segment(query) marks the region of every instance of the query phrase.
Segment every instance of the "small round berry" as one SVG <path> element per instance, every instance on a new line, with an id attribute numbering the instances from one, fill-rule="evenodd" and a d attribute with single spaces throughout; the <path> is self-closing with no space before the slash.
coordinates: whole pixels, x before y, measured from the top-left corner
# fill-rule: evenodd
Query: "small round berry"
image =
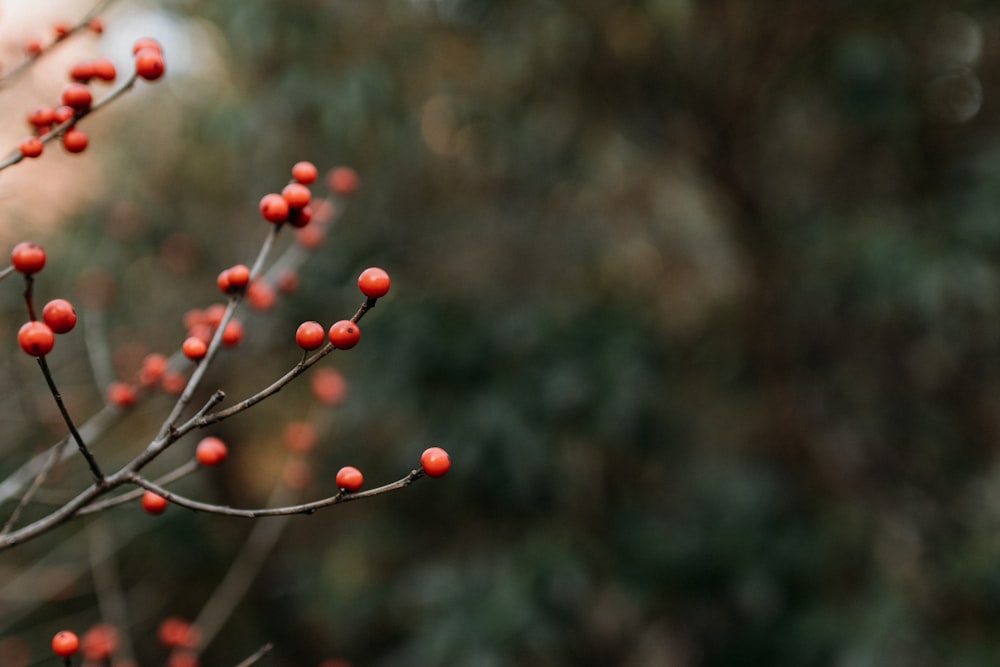
<path id="1" fill-rule="evenodd" d="M 30 56 L 35 57 L 42 53 L 43 49 L 41 42 L 37 39 L 30 39 L 25 45 L 24 49 L 26 54 Z"/>
<path id="2" fill-rule="evenodd" d="M 89 108 L 93 101 L 93 97 L 89 88 L 84 84 L 77 82 L 66 84 L 62 94 L 62 104 L 77 110 L 83 110 Z"/>
<path id="3" fill-rule="evenodd" d="M 257 310 L 264 311 L 268 310 L 273 307 L 277 300 L 277 296 L 276 292 L 272 286 L 263 280 L 257 279 L 250 283 L 247 288 L 246 296 L 250 306 Z"/>
<path id="4" fill-rule="evenodd" d="M 325 238 L 325 233 L 323 229 L 315 224 L 296 230 L 296 240 L 301 246 L 307 249 L 314 249 L 319 247 L 323 242 Z"/>
<path id="5" fill-rule="evenodd" d="M 28 119 L 29 124 L 36 127 L 45 127 L 51 125 L 55 120 L 55 109 L 47 105 L 43 105 L 36 108 L 29 114 Z"/>
<path id="6" fill-rule="evenodd" d="M 327 177 L 328 185 L 333 192 L 342 196 L 348 196 L 354 194 L 357 190 L 359 186 L 359 179 L 357 174 L 353 168 L 341 166 L 333 168 L 329 173 Z"/>
<path id="7" fill-rule="evenodd" d="M 134 406 L 138 399 L 138 393 L 136 389 L 133 385 L 119 381 L 115 381 L 108 386 L 107 393 L 107 399 L 109 404 L 121 409 L 126 409 Z"/>
<path id="8" fill-rule="evenodd" d="M 34 158 L 39 157 L 42 153 L 44 148 L 44 144 L 38 137 L 32 136 L 24 139 L 19 147 L 21 154 L 26 158 Z"/>
<path id="9" fill-rule="evenodd" d="M 103 19 L 99 17 L 94 17 L 89 20 L 87 25 L 88 29 L 96 34 L 102 34 L 105 28 L 105 24 Z"/>
<path id="10" fill-rule="evenodd" d="M 151 491 L 148 490 L 143 494 L 141 503 L 144 510 L 149 513 L 155 515 L 161 514 L 167 509 L 168 502 L 165 498 Z"/>
<path id="11" fill-rule="evenodd" d="M 227 308 L 225 304 L 220 303 L 216 303 L 211 305 L 204 310 L 204 324 L 212 328 L 217 328 L 221 323 L 224 317 Z"/>
<path id="12" fill-rule="evenodd" d="M 313 211 L 311 206 L 307 205 L 299 209 L 291 209 L 289 219 L 291 225 L 297 228 L 303 228 L 313 219 Z"/>
<path id="13" fill-rule="evenodd" d="M 326 337 L 326 332 L 323 326 L 314 321 L 308 321 L 300 324 L 296 332 L 295 338 L 298 345 L 304 350 L 309 351 L 316 350 L 324 344 Z"/>
<path id="14" fill-rule="evenodd" d="M 311 193 L 308 187 L 298 182 L 286 185 L 283 189 L 281 195 L 286 201 L 290 209 L 301 209 L 308 205 L 311 200 Z"/>
<path id="15" fill-rule="evenodd" d="M 46 255 L 44 249 L 40 246 L 31 242 L 20 242 L 12 249 L 11 256 L 11 261 L 15 269 L 19 272 L 26 275 L 34 274 L 40 271 L 44 268 L 46 261 Z"/>
<path id="16" fill-rule="evenodd" d="M 427 476 L 434 478 L 444 476 L 449 470 L 451 466 L 450 458 L 447 451 L 439 447 L 430 447 L 423 452 L 421 456 L 421 465 Z"/>
<path id="17" fill-rule="evenodd" d="M 360 290 L 366 297 L 373 298 L 379 298 L 387 294 L 390 288 L 390 278 L 387 272 L 380 268 L 376 267 L 372 267 L 363 271 L 358 278 L 358 285 Z"/>
<path id="18" fill-rule="evenodd" d="M 319 402 L 329 406 L 336 406 L 342 404 L 346 398 L 347 392 L 347 383 L 342 374 L 334 368 L 321 368 L 315 370 L 311 378 L 311 388 L 314 395 Z"/>
<path id="19" fill-rule="evenodd" d="M 217 279 L 217 284 L 221 292 L 226 293 L 226 294 L 230 292 L 231 288 L 229 277 L 229 269 L 225 269 L 218 274 Z"/>
<path id="20" fill-rule="evenodd" d="M 118 630 L 110 624 L 101 623 L 93 626 L 83 635 L 81 642 L 82 653 L 85 659 L 92 661 L 106 661 L 117 650 L 120 643 L 120 636 Z"/>
<path id="21" fill-rule="evenodd" d="M 64 630 L 55 634 L 51 643 L 53 652 L 60 657 L 67 658 L 73 656 L 79 649 L 80 645 L 80 641 L 77 635 L 73 632 Z"/>
<path id="22" fill-rule="evenodd" d="M 96 76 L 94 62 L 90 60 L 85 60 L 74 64 L 70 71 L 70 77 L 75 81 L 85 83 Z"/>
<path id="23" fill-rule="evenodd" d="M 169 367 L 169 362 L 165 355 L 157 353 L 150 353 L 143 360 L 138 375 L 138 380 L 141 385 L 145 387 L 149 387 L 154 385 L 162 379 Z"/>
<path id="24" fill-rule="evenodd" d="M 250 278 L 250 269 L 246 266 L 242 264 L 238 264 L 228 269 L 229 288 L 232 290 L 242 290 L 249 284 Z"/>
<path id="25" fill-rule="evenodd" d="M 226 347 L 235 347 L 241 343 L 244 333 L 244 328 L 241 322 L 236 319 L 231 319 L 227 324 L 223 332 L 221 339 L 222 344 Z"/>
<path id="26" fill-rule="evenodd" d="M 219 438 L 210 436 L 203 439 L 199 442 L 196 448 L 196 457 L 199 463 L 205 466 L 214 466 L 220 463 L 226 458 L 228 451 L 226 444 Z"/>
<path id="27" fill-rule="evenodd" d="M 89 137 L 82 131 L 74 127 L 69 129 L 63 134 L 62 141 L 65 150 L 71 153 L 79 153 L 85 150 L 89 143 Z"/>
<path id="28" fill-rule="evenodd" d="M 162 47 L 158 41 L 152 38 L 146 37 L 145 38 L 141 38 L 135 42 L 132 52 L 134 56 L 144 49 L 151 49 L 162 54 Z"/>
<path id="29" fill-rule="evenodd" d="M 61 124 L 69 120 L 74 117 L 75 113 L 74 109 L 66 105 L 61 105 L 54 110 L 54 122 Z"/>
<path id="30" fill-rule="evenodd" d="M 339 349 L 345 350 L 353 348 L 359 341 L 361 333 L 359 326 L 355 322 L 348 320 L 341 320 L 332 325 L 329 331 L 329 338 L 331 343 Z"/>
<path id="31" fill-rule="evenodd" d="M 295 180 L 304 185 L 308 185 L 316 181 L 318 174 L 318 170 L 312 162 L 305 161 L 301 161 L 293 165 L 291 173 Z"/>
<path id="32" fill-rule="evenodd" d="M 94 76 L 97 78 L 107 82 L 111 82 L 115 80 L 117 76 L 117 71 L 113 62 L 106 58 L 99 58 L 93 61 Z"/>
<path id="33" fill-rule="evenodd" d="M 39 357 L 45 356 L 53 349 L 55 341 L 55 335 L 51 328 L 43 322 L 37 321 L 30 321 L 25 323 L 20 327 L 18 335 L 18 341 L 21 348 L 28 354 L 32 356 Z"/>
<path id="34" fill-rule="evenodd" d="M 138 51 L 135 55 L 135 66 L 137 75 L 149 81 L 154 81 L 162 77 L 165 71 L 165 65 L 162 52 L 152 48 L 145 48 Z"/>
<path id="35" fill-rule="evenodd" d="M 185 356 L 194 361 L 198 361 L 205 357 L 207 353 L 207 345 L 205 341 L 195 336 L 191 336 L 186 339 L 181 347 Z"/>
<path id="36" fill-rule="evenodd" d="M 265 220 L 275 224 L 284 222 L 288 219 L 289 211 L 289 202 L 279 194 L 271 193 L 266 195 L 260 200 L 259 207 L 261 214 Z"/>
<path id="37" fill-rule="evenodd" d="M 277 278 L 277 287 L 282 293 L 289 294 L 293 293 L 299 288 L 300 282 L 300 278 L 298 272 L 292 268 L 284 268 L 279 274 Z"/>
<path id="38" fill-rule="evenodd" d="M 289 450 L 301 454 L 305 454 L 311 451 L 315 446 L 318 440 L 318 434 L 315 426 L 309 422 L 303 421 L 291 421 L 285 427 L 283 433 L 284 442 Z"/>
<path id="39" fill-rule="evenodd" d="M 74 308 L 70 302 L 64 299 L 53 299 L 46 304 L 43 309 L 43 319 L 55 333 L 60 334 L 66 333 L 72 330 L 75 326 L 77 322 L 77 316 Z"/>
<path id="40" fill-rule="evenodd" d="M 357 492 L 363 485 L 364 479 L 362 473 L 356 467 L 350 466 L 345 466 L 339 470 L 336 476 L 336 483 L 338 487 L 349 492 Z"/>
<path id="41" fill-rule="evenodd" d="M 172 395 L 178 395 L 183 391 L 188 381 L 182 373 L 168 370 L 164 374 L 159 384 L 165 393 Z"/>
<path id="42" fill-rule="evenodd" d="M 71 30 L 71 26 L 67 22 L 63 21 L 58 21 L 53 24 L 53 32 L 57 40 L 63 39 L 70 34 Z"/>
<path id="43" fill-rule="evenodd" d="M 158 628 L 157 636 L 161 644 L 168 648 L 195 648 L 202 642 L 202 633 L 194 626 L 186 620 L 176 617 L 168 617 L 162 621 Z"/>

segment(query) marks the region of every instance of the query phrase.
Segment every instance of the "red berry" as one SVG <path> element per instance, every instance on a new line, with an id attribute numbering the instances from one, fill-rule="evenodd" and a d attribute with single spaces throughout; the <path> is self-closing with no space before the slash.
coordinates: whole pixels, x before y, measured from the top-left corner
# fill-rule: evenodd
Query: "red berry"
<path id="1" fill-rule="evenodd" d="M 366 296 L 370 298 L 379 298 L 387 294 L 390 288 L 390 278 L 387 272 L 380 268 L 376 267 L 372 267 L 363 271 L 358 278 L 358 285 L 361 292 Z"/>
<path id="2" fill-rule="evenodd" d="M 288 423 L 283 432 L 284 441 L 289 450 L 297 453 L 304 454 L 309 452 L 314 448 L 318 438 L 318 434 L 315 427 L 311 423 L 303 421 L 294 421 Z"/>
<path id="3" fill-rule="evenodd" d="M 283 189 L 281 195 L 286 201 L 290 209 L 301 209 L 308 205 L 311 200 L 311 193 L 308 187 L 298 182 L 286 185 Z"/>
<path id="4" fill-rule="evenodd" d="M 160 643 L 167 648 L 193 648 L 199 645 L 202 639 L 201 632 L 187 621 L 177 617 L 168 617 L 161 622 L 157 634 Z"/>
<path id="5" fill-rule="evenodd" d="M 71 32 L 71 27 L 67 22 L 63 21 L 57 21 L 53 26 L 53 31 L 55 36 L 57 40 L 64 38 Z"/>
<path id="6" fill-rule="evenodd" d="M 94 62 L 89 60 L 77 62 L 70 70 L 70 77 L 75 81 L 85 83 L 96 76 Z"/>
<path id="7" fill-rule="evenodd" d="M 28 123 L 36 127 L 43 127 L 51 125 L 55 120 L 55 109 L 47 105 L 43 105 L 36 108 L 29 114 Z"/>
<path id="8" fill-rule="evenodd" d="M 318 175 L 317 169 L 313 163 L 306 161 L 301 161 L 293 165 L 291 173 L 294 179 L 300 183 L 307 185 L 313 183 L 317 179 Z"/>
<path id="9" fill-rule="evenodd" d="M 207 350 L 207 345 L 205 341 L 195 336 L 191 336 L 186 339 L 182 346 L 183 353 L 190 359 L 194 361 L 198 361 L 205 357 Z"/>
<path id="10" fill-rule="evenodd" d="M 357 174 L 352 168 L 343 166 L 332 169 L 327 176 L 328 184 L 331 190 L 338 195 L 347 196 L 354 194 L 357 190 L 359 186 L 359 179 Z"/>
<path id="11" fill-rule="evenodd" d="M 26 158 L 34 158 L 38 157 L 42 154 L 44 146 L 41 140 L 37 137 L 32 136 L 24 139 L 19 147 L 21 154 Z"/>
<path id="12" fill-rule="evenodd" d="M 147 37 L 137 40 L 133 47 L 133 56 L 145 49 L 151 49 L 162 54 L 162 47 L 158 41 L 152 38 Z"/>
<path id="13" fill-rule="evenodd" d="M 92 105 L 93 97 L 91 91 L 86 85 L 77 82 L 67 84 L 62 93 L 62 104 L 77 110 L 83 110 L 88 108 Z"/>
<path id="14" fill-rule="evenodd" d="M 157 353 L 151 353 L 144 358 L 138 374 L 138 379 L 140 384 L 145 387 L 152 386 L 162 379 L 170 364 L 164 355 Z"/>
<path id="15" fill-rule="evenodd" d="M 335 406 L 344 402 L 347 392 L 347 384 L 340 372 L 332 368 L 321 368 L 314 371 L 311 380 L 311 388 L 316 399 L 327 406 Z"/>
<path id="16" fill-rule="evenodd" d="M 251 307 L 263 311 L 272 308 L 276 302 L 277 296 L 273 287 L 263 280 L 257 279 L 250 283 L 247 289 L 246 297 Z"/>
<path id="17" fill-rule="evenodd" d="M 313 219 L 313 211 L 311 206 L 307 205 L 299 209 L 292 209 L 290 212 L 289 221 L 294 227 L 301 228 L 306 226 Z"/>
<path id="18" fill-rule="evenodd" d="M 93 61 L 94 76 L 99 79 L 109 82 L 114 81 L 117 75 L 117 71 L 113 62 L 106 58 L 100 58 Z"/>
<path id="19" fill-rule="evenodd" d="M 325 234 L 322 228 L 316 225 L 312 225 L 296 230 L 297 242 L 303 247 L 307 249 L 315 249 L 321 245 L 325 238 Z"/>
<path id="20" fill-rule="evenodd" d="M 216 303 L 211 305 L 204 310 L 204 324 L 212 328 L 217 328 L 221 323 L 225 315 L 226 309 L 226 305 L 221 303 Z"/>
<path id="21" fill-rule="evenodd" d="M 20 242 L 12 249 L 11 256 L 11 261 L 14 267 L 17 271 L 26 275 L 30 275 L 39 272 L 44 268 L 46 261 L 46 254 L 42 247 L 32 242 Z"/>
<path id="22" fill-rule="evenodd" d="M 141 501 L 143 509 L 147 512 L 154 515 L 162 514 L 167 508 L 168 502 L 165 498 L 151 491 L 147 490 L 144 494 Z"/>
<path id="23" fill-rule="evenodd" d="M 323 326 L 314 321 L 308 321 L 300 324 L 296 332 L 295 338 L 298 345 L 306 351 L 311 351 L 319 348 L 324 344 L 326 336 L 326 332 Z"/>
<path id="24" fill-rule="evenodd" d="M 283 197 L 275 193 L 271 193 L 264 196 L 260 201 L 259 205 L 260 211 L 264 219 L 272 223 L 282 223 L 288 219 L 289 211 L 289 202 Z"/>
<path id="25" fill-rule="evenodd" d="M 85 659 L 95 661 L 106 661 L 118 648 L 120 641 L 119 631 L 111 624 L 97 624 L 89 629 L 82 638 L 82 652 Z"/>
<path id="26" fill-rule="evenodd" d="M 228 269 L 229 288 L 232 290 L 241 290 L 249 284 L 250 278 L 250 271 L 248 267 L 242 264 L 238 264 Z"/>
<path id="27" fill-rule="evenodd" d="M 79 650 L 80 644 L 79 637 L 74 633 L 66 630 L 56 633 L 51 642 L 53 652 L 58 656 L 65 658 L 71 657 Z"/>
<path id="28" fill-rule="evenodd" d="M 70 302 L 64 299 L 55 299 L 48 302 L 43 309 L 43 319 L 55 333 L 60 334 L 66 333 L 70 331 L 75 327 L 77 320 L 77 316 L 75 310 Z"/>
<path id="29" fill-rule="evenodd" d="M 339 470 L 336 476 L 336 483 L 338 487 L 350 492 L 358 491 L 362 487 L 364 479 L 362 473 L 356 468 L 352 466 L 345 466 Z"/>
<path id="30" fill-rule="evenodd" d="M 25 45 L 25 53 L 30 56 L 37 56 L 41 54 L 43 50 L 41 42 L 37 39 L 33 39 L 28 41 Z"/>
<path id="31" fill-rule="evenodd" d="M 181 393 L 187 384 L 187 380 L 183 374 L 179 372 L 174 372 L 167 370 L 164 374 L 161 380 L 161 388 L 167 393 L 173 395 L 177 395 Z"/>
<path id="32" fill-rule="evenodd" d="M 196 457 L 199 463 L 206 466 L 213 466 L 222 462 L 226 457 L 228 453 L 227 445 L 219 438 L 210 436 L 203 439 L 199 442 L 196 448 Z"/>
<path id="33" fill-rule="evenodd" d="M 31 356 L 40 357 L 47 355 L 54 347 L 55 339 L 55 335 L 51 328 L 43 322 L 37 321 L 29 321 L 22 325 L 19 330 L 18 337 L 19 344 L 24 351 Z"/>
<path id="34" fill-rule="evenodd" d="M 348 320 L 342 320 L 337 322 L 330 328 L 329 333 L 330 342 L 339 349 L 345 350 L 353 348 L 359 341 L 361 333 L 360 329 L 355 322 Z"/>
<path id="35" fill-rule="evenodd" d="M 136 73 L 141 77 L 149 81 L 154 81 L 162 77 L 165 71 L 165 65 L 162 52 L 152 48 L 145 48 L 138 51 L 135 55 L 135 61 Z"/>
<path id="36" fill-rule="evenodd" d="M 450 458 L 447 451 L 439 447 L 432 447 L 425 450 L 421 456 L 421 465 L 427 476 L 434 478 L 444 476 L 449 470 L 451 466 Z"/>
<path id="37" fill-rule="evenodd" d="M 89 138 L 84 132 L 74 127 L 67 130 L 62 137 L 62 142 L 65 149 L 71 153 L 80 153 L 86 149 L 89 143 Z"/>
<path id="38" fill-rule="evenodd" d="M 103 19 L 99 17 L 95 17 L 90 19 L 87 28 L 96 34 L 102 34 L 104 30 L 105 26 Z"/>
<path id="39" fill-rule="evenodd" d="M 244 334 L 244 328 L 241 322 L 236 319 L 231 319 L 227 324 L 223 332 L 221 339 L 222 344 L 227 347 L 235 347 L 241 342 Z"/>
<path id="40" fill-rule="evenodd" d="M 74 117 L 75 113 L 73 108 L 65 105 L 61 105 L 54 110 L 54 122 L 61 124 L 69 120 Z"/>
<path id="41" fill-rule="evenodd" d="M 217 277 L 217 284 L 220 290 L 224 293 L 229 293 L 231 288 L 229 277 L 229 270 L 225 268 Z"/>
<path id="42" fill-rule="evenodd" d="M 108 386 L 107 393 L 108 404 L 123 409 L 129 408 L 135 405 L 138 399 L 138 393 L 135 387 L 125 382 L 115 381 Z"/>

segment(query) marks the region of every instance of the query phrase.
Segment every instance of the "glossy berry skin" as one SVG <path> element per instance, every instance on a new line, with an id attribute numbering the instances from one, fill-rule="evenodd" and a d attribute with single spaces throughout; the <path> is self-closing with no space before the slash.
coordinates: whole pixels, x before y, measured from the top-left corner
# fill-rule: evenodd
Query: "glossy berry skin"
<path id="1" fill-rule="evenodd" d="M 313 163 L 306 161 L 301 161 L 293 165 L 291 173 L 293 178 L 301 184 L 308 185 L 316 181 L 319 172 Z"/>
<path id="2" fill-rule="evenodd" d="M 366 296 L 370 298 L 379 298 L 387 294 L 390 288 L 390 278 L 387 272 L 380 268 L 376 267 L 372 267 L 363 271 L 358 278 L 358 285 L 361 292 Z"/>
<path id="3" fill-rule="evenodd" d="M 288 218 L 290 208 L 287 200 L 279 194 L 271 193 L 266 195 L 260 200 L 259 207 L 262 216 L 269 222 L 277 224 L 286 221 Z"/>
<path id="4" fill-rule="evenodd" d="M 230 290 L 242 290 L 249 284 L 250 278 L 250 269 L 246 266 L 242 264 L 237 264 L 227 270 L 229 286 Z"/>
<path id="5" fill-rule="evenodd" d="M 60 631 L 54 635 L 51 644 L 53 652 L 59 657 L 68 658 L 74 655 L 79 649 L 80 645 L 80 641 L 78 637 L 75 633 L 68 631 Z"/>
<path id="6" fill-rule="evenodd" d="M 23 351 L 32 356 L 39 357 L 45 356 L 53 349 L 55 341 L 55 335 L 51 328 L 43 322 L 37 321 L 29 321 L 22 325 L 18 333 L 18 341 Z"/>
<path id="7" fill-rule="evenodd" d="M 191 336 L 186 339 L 182 346 L 182 350 L 186 357 L 194 361 L 198 361 L 206 356 L 208 347 L 205 341 L 195 336 Z"/>
<path id="8" fill-rule="evenodd" d="M 76 128 L 69 128 L 64 134 L 62 138 L 63 146 L 67 152 L 74 153 L 79 153 L 84 151 L 87 147 L 89 143 L 89 138 L 84 132 Z"/>
<path id="9" fill-rule="evenodd" d="M 349 320 L 341 320 L 332 325 L 329 331 L 329 337 L 330 341 L 336 348 L 344 350 L 353 348 L 359 341 L 361 334 L 360 328 L 356 323 Z"/>
<path id="10" fill-rule="evenodd" d="M 28 123 L 37 128 L 49 126 L 55 122 L 55 111 L 51 106 L 44 105 L 36 108 L 29 114 Z"/>
<path id="11" fill-rule="evenodd" d="M 165 63 L 161 51 L 151 48 L 145 48 L 138 51 L 135 55 L 135 60 L 136 74 L 147 81 L 154 81 L 162 77 L 165 72 Z"/>
<path id="12" fill-rule="evenodd" d="M 143 509 L 150 514 L 157 515 L 161 514 L 166 510 L 168 503 L 166 499 L 151 491 L 147 490 L 144 494 L 141 501 Z"/>
<path id="13" fill-rule="evenodd" d="M 310 203 L 311 199 L 311 193 L 308 187 L 300 183 L 290 183 L 284 187 L 281 194 L 288 204 L 291 209 L 302 209 Z"/>
<path id="14" fill-rule="evenodd" d="M 323 326 L 314 321 L 308 321 L 300 324 L 296 332 L 296 343 L 304 350 L 309 351 L 316 350 L 324 344 L 326 337 L 326 332 Z"/>
<path id="15" fill-rule="evenodd" d="M 202 439 L 198 444 L 196 448 L 196 458 L 201 465 L 208 466 L 213 466 L 222 462 L 226 457 L 228 453 L 227 445 L 219 438 L 210 436 Z"/>
<path id="16" fill-rule="evenodd" d="M 450 458 L 447 451 L 439 447 L 432 447 L 425 450 L 421 456 L 421 465 L 426 475 L 433 478 L 442 477 L 448 472 L 451 466 Z"/>
<path id="17" fill-rule="evenodd" d="M 64 89 L 62 95 L 62 104 L 78 111 L 88 109 L 94 100 L 90 89 L 84 84 L 78 82 L 68 83 Z"/>
<path id="18" fill-rule="evenodd" d="M 338 487 L 349 492 L 357 492 L 363 485 L 364 479 L 362 473 L 356 468 L 352 466 L 345 466 L 339 470 L 336 476 L 336 483 Z"/>
<path id="19" fill-rule="evenodd" d="M 26 275 L 31 275 L 40 271 L 44 268 L 46 261 L 46 255 L 44 249 L 40 246 L 31 242 L 20 242 L 12 249 L 11 256 L 11 261 L 15 269 L 19 272 Z"/>
<path id="20" fill-rule="evenodd" d="M 42 154 L 44 146 L 41 140 L 37 137 L 27 137 L 22 142 L 19 148 L 22 155 L 27 158 L 34 158 L 38 157 Z"/>
<path id="21" fill-rule="evenodd" d="M 64 299 L 53 299 L 46 304 L 43 309 L 43 319 L 48 326 L 57 334 L 63 334 L 69 332 L 74 328 L 77 322 L 77 316 L 74 308 L 70 302 Z"/>

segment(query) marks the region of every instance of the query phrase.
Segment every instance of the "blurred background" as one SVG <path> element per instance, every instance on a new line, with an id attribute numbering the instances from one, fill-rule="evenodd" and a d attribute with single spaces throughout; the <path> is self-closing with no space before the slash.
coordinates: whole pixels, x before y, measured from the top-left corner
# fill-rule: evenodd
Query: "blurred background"
<path id="1" fill-rule="evenodd" d="M 85 121 L 92 146 L 78 157 L 51 146 L 42 158 L 0 173 L 0 242 L 36 240 L 50 252 L 36 291 L 86 305 L 83 322 L 107 337 L 118 377 L 133 377 L 145 352 L 173 352 L 183 338 L 182 314 L 220 300 L 214 281 L 221 268 L 252 259 L 267 232 L 256 202 L 284 185 L 297 160 L 355 167 L 362 181 L 328 237 L 301 268 L 299 288 L 265 313 L 247 313 L 242 347 L 225 352 L 206 384 L 237 398 L 265 385 L 300 359 L 292 334 L 303 319 L 331 323 L 357 308 L 356 275 L 371 264 L 390 271 L 393 291 L 364 319 L 361 344 L 322 362 L 347 380 L 347 400 L 336 408 L 317 406 L 306 380 L 211 431 L 231 444 L 232 459 L 175 487 L 191 497 L 243 507 L 262 506 L 281 479 L 284 424 L 308 418 L 322 429 L 302 497 L 329 496 L 339 466 L 357 464 L 371 487 L 403 477 L 430 444 L 451 451 L 452 472 L 393 494 L 292 519 L 204 655 L 204 665 L 236 664 L 268 640 L 276 645 L 265 665 L 317 665 L 332 658 L 376 666 L 624 665 L 995 665 L 1000 658 L 1000 151 L 996 105 L 1000 74 L 1000 9 L 993 3 L 687 0 L 447 0 L 120 2 L 109 7 L 104 37 L 80 36 L 1 93 L 5 146 L 17 146 L 28 109 L 56 99 L 75 58 L 106 54 L 127 71 L 134 39 L 150 35 L 163 42 L 168 72 Z M 0 663 L 44 664 L 52 631 L 107 621 L 111 589 L 128 610 L 126 632 L 140 664 L 163 664 L 155 630 L 164 616 L 194 618 L 241 553 L 254 522 L 182 511 L 149 518 L 133 502 L 0 556 Z M 1 284 L 0 474 L 64 434 L 33 361 L 18 350 L 14 335 L 24 316 L 17 283 Z M 4 3 L 0 15 L 5 70 L 17 62 L 26 36 L 47 34 L 54 19 L 77 20 L 90 2 Z M 50 360 L 73 411 L 85 417 L 102 406 L 81 330 L 61 338 Z M 125 460 L 150 440 L 171 399 L 152 394 L 96 447 L 108 461 Z M 70 459 L 49 484 L 52 494 L 87 483 L 79 459 Z"/>

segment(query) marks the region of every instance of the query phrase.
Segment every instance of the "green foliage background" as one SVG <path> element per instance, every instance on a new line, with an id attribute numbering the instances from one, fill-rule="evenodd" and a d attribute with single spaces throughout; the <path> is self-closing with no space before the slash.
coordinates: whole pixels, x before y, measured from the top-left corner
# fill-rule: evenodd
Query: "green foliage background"
<path id="1" fill-rule="evenodd" d="M 393 291 L 366 319 L 360 347 L 333 360 L 350 381 L 351 401 L 336 412 L 317 458 L 312 494 L 327 493 L 341 464 L 358 464 L 372 483 L 397 479 L 431 443 L 449 448 L 455 467 L 443 481 L 424 480 L 403 492 L 293 520 L 279 548 L 206 657 L 206 664 L 234 664 L 268 640 L 277 648 L 267 664 L 308 665 L 337 654 L 359 665 L 993 665 L 1000 657 L 1000 469 L 996 463 L 1000 427 L 1000 148 L 997 119 L 1000 17 L 993 3 L 857 2 L 401 0 L 220 2 L 163 2 L 158 9 L 214 38 L 222 58 L 215 88 L 168 72 L 168 80 L 122 103 L 110 134 L 83 159 L 100 162 L 113 188 L 75 215 L 51 250 L 67 280 L 95 262 L 117 277 L 112 336 L 167 351 L 180 341 L 183 310 L 212 301 L 217 270 L 247 258 L 266 233 L 254 207 L 298 159 L 356 166 L 364 183 L 329 242 L 306 266 L 301 290 L 269 317 L 250 316 L 252 354 L 230 353 L 214 381 L 238 397 L 296 361 L 291 334 L 303 318 L 331 322 L 356 308 L 355 275 L 367 265 L 383 265 L 393 276 Z M 128 536 L 117 560 L 133 603 L 138 652 L 155 656 L 149 637 L 163 614 L 194 614 L 250 526 L 238 520 L 172 512 L 159 524 L 124 510 L 114 520 Z M 250 480 L 276 474 L 265 451 L 278 450 L 281 422 L 304 415 L 309 393 L 302 387 L 223 427 L 239 463 L 188 487 L 191 494 L 249 507 L 265 498 Z M 96 620 L 87 583 L 17 623 L 11 631 L 30 632 L 55 619 Z M 186 273 L 165 270 L 161 243 L 182 232 L 198 252 Z M 97 400 L 77 362 L 66 357 L 66 373 L 78 373 L 82 404 Z M 78 534 L 69 529 L 21 554 L 26 559 Z M 146 408 L 131 423 L 137 434 L 160 413 Z"/>

